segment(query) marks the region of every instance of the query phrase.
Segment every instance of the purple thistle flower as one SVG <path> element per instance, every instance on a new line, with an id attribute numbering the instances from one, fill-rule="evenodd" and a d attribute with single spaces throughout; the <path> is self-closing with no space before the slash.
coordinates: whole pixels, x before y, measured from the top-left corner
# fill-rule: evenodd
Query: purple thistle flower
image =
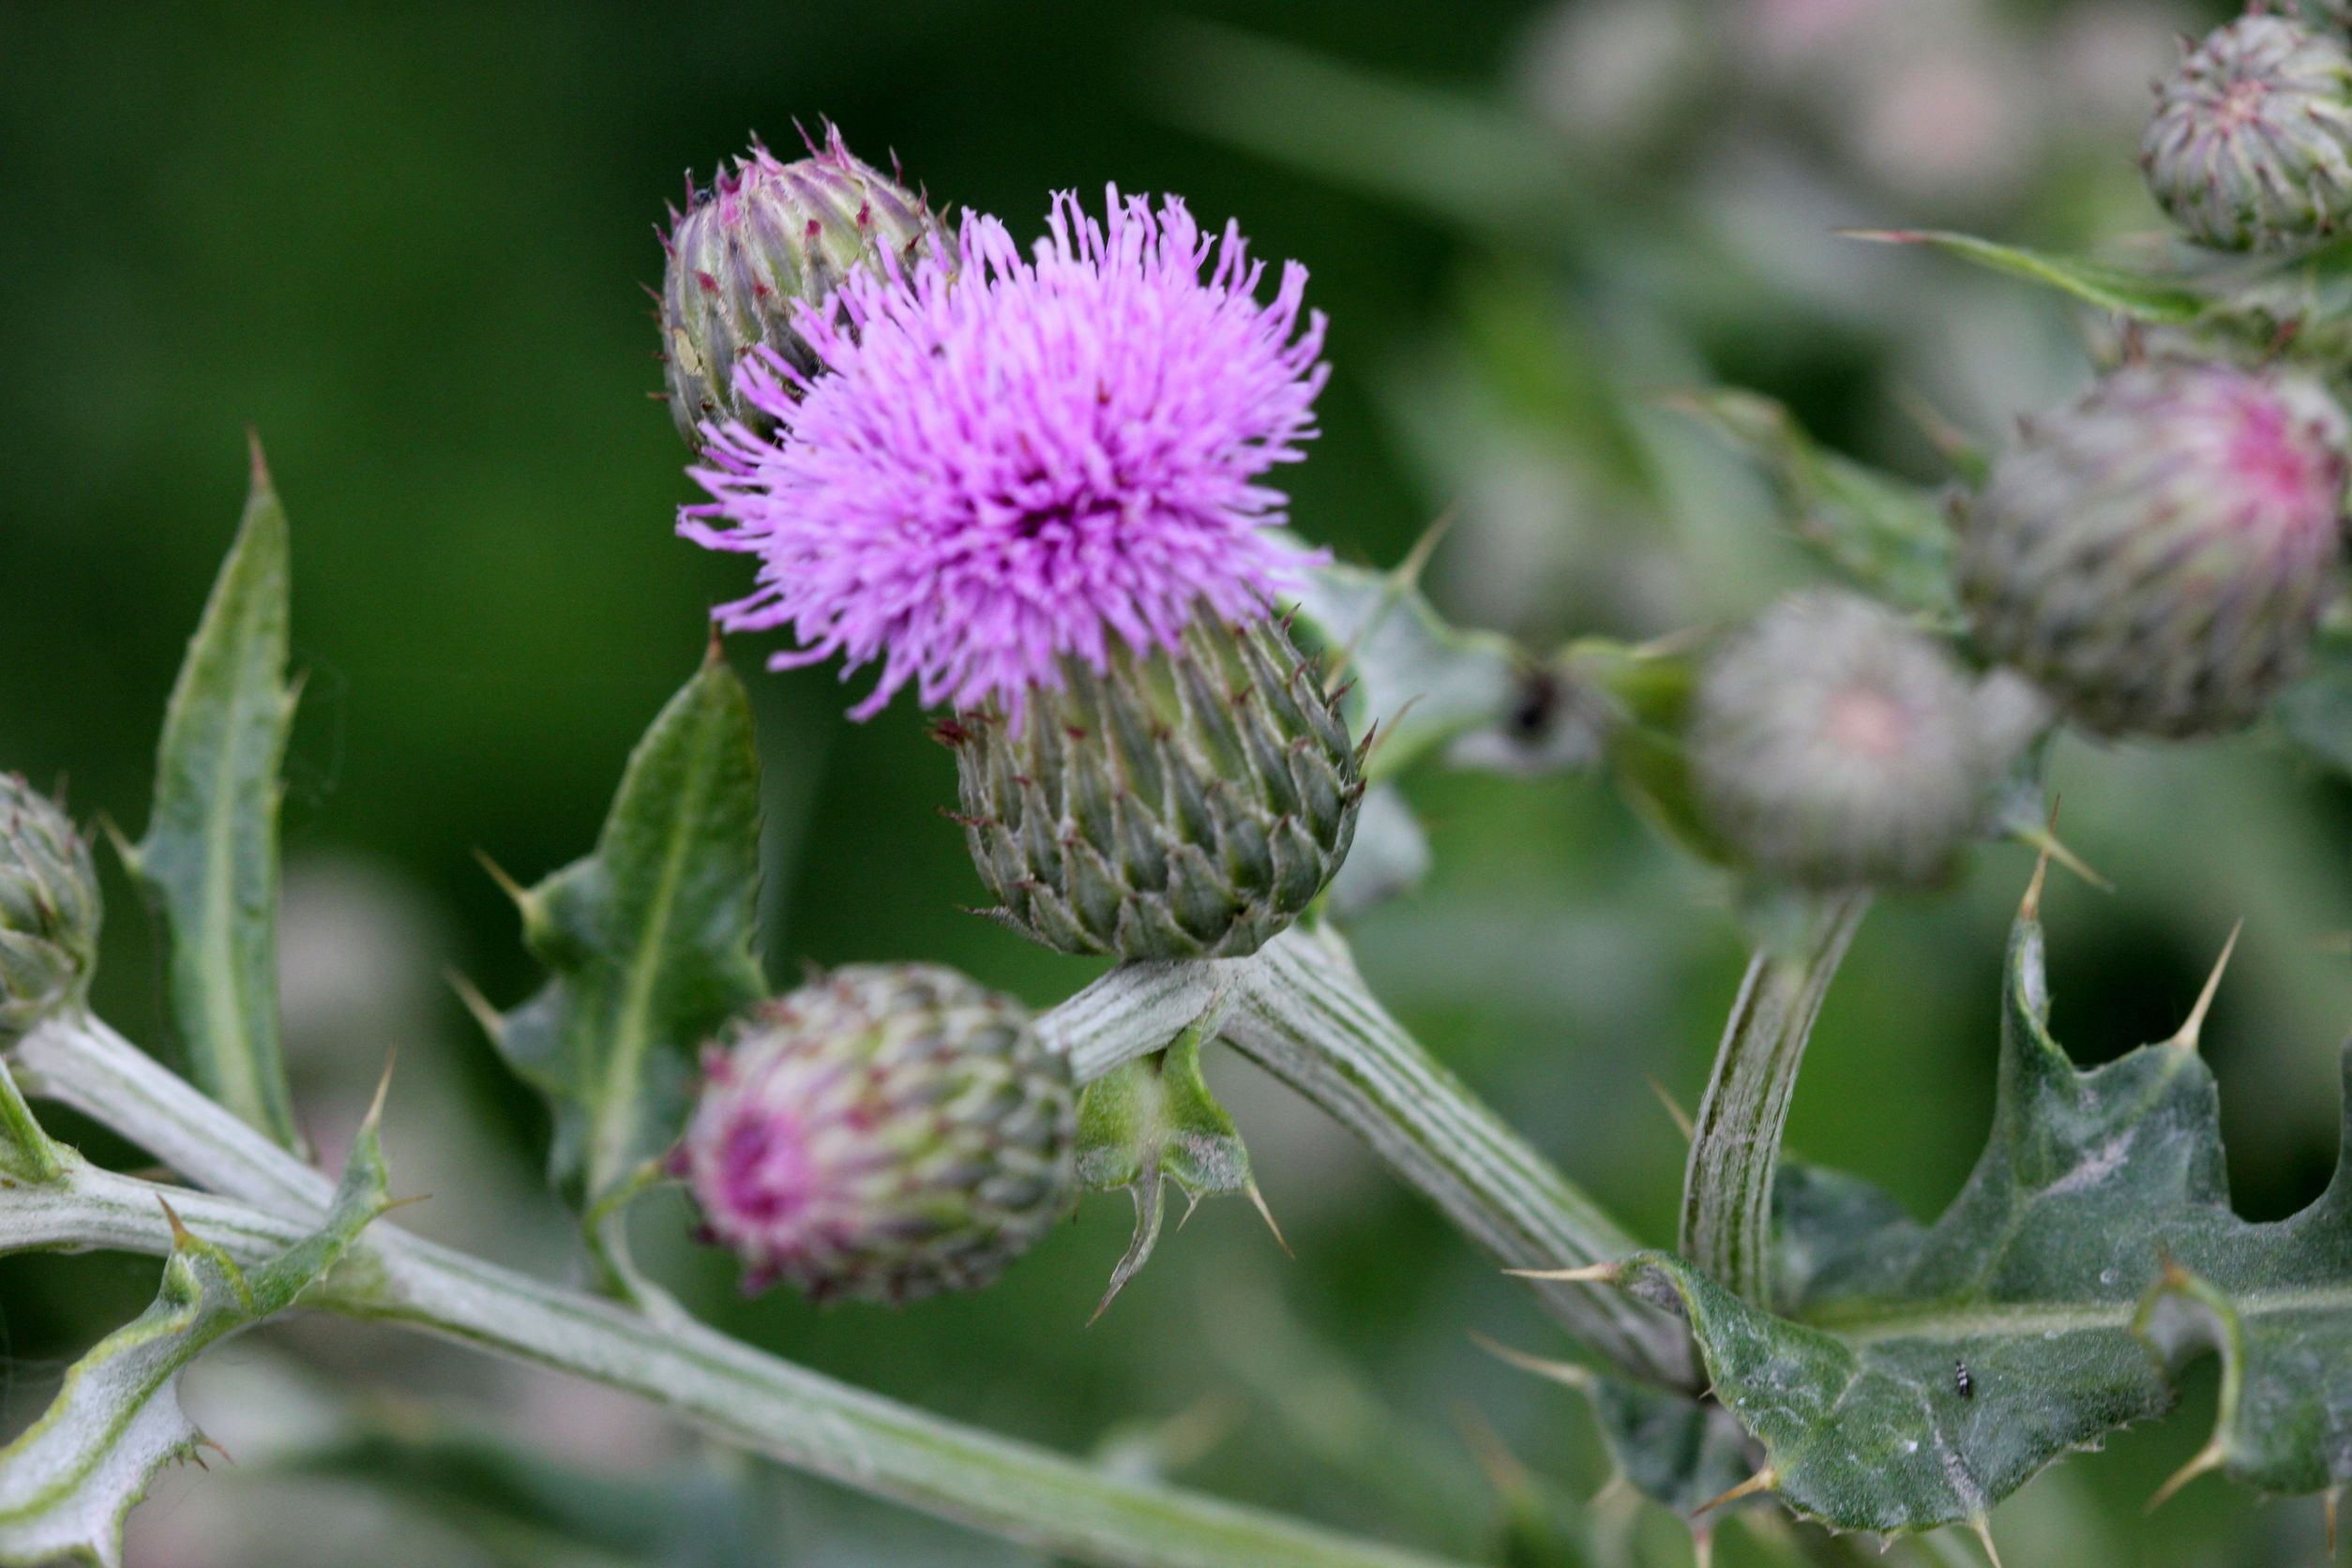
<path id="1" fill-rule="evenodd" d="M 1048 234 L 1026 259 L 999 220 L 969 214 L 954 251 L 856 272 L 827 310 L 802 309 L 794 324 L 821 369 L 808 375 L 763 349 L 737 373 L 738 395 L 777 423 L 772 437 L 735 423 L 706 431 L 705 465 L 690 471 L 714 499 L 681 510 L 680 532 L 707 547 L 758 555 L 760 591 L 716 612 L 727 630 L 788 628 L 799 645 L 770 659 L 781 670 L 844 656 L 848 672 L 879 662 L 877 689 L 852 711 L 863 719 L 911 683 L 924 706 L 1001 707 L 1018 722 L 1029 692 L 1060 687 L 1066 656 L 1104 671 L 1117 638 L 1138 654 L 1172 647 L 1196 616 L 1256 621 L 1305 557 L 1275 537 L 1288 498 L 1257 481 L 1274 465 L 1299 460 L 1324 376 L 1321 313 L 1302 313 L 1305 269 L 1287 263 L 1270 305 L 1254 297 L 1264 272 L 1234 225 L 1208 237 L 1179 201 L 1122 198 L 1113 188 L 1099 223 L 1068 192 L 1055 197 Z"/>

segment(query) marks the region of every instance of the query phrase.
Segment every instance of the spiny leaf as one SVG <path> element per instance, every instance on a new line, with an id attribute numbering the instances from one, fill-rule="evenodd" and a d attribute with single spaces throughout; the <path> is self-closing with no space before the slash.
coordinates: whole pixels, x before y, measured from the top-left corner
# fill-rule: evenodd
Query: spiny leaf
<path id="1" fill-rule="evenodd" d="M 558 1115 L 553 1172 L 587 1210 L 631 1180 L 674 1138 L 686 1112 L 697 1049 L 764 989 L 753 949 L 758 886 L 759 774 L 748 694 L 714 650 L 711 659 L 668 704 L 633 753 L 595 852 L 526 891 L 517 889 L 527 944 L 553 976 L 532 1001 L 494 1020 L 494 1037 L 511 1066 L 550 1098 Z"/>
<path id="2" fill-rule="evenodd" d="M 0 1453 L 0 1563 L 33 1568 L 66 1557 L 112 1568 L 121 1562 L 122 1523 L 162 1465 L 195 1455 L 205 1441 L 180 1406 L 177 1388 L 181 1371 L 210 1345 L 285 1310 L 339 1262 L 366 1226 L 391 1205 L 375 1114 L 371 1113 L 356 1140 L 328 1216 L 321 1230 L 258 1267 L 241 1270 L 226 1251 L 189 1233 L 166 1205 L 176 1238 L 157 1299 L 143 1316 L 105 1338 L 68 1371 L 63 1386 L 46 1412 Z"/>
<path id="3" fill-rule="evenodd" d="M 280 772 L 296 699 L 288 683 L 289 554 L 286 519 L 256 445 L 244 520 L 191 644 L 166 713 L 151 820 L 145 837 L 124 855 L 154 911 L 162 944 L 172 1026 L 198 1086 L 251 1124 L 291 1149 L 298 1144 L 280 1047 L 276 954 Z"/>
<path id="4" fill-rule="evenodd" d="M 1863 1182 L 1813 1171 L 1783 1184 L 1778 1209 L 1785 1230 L 1776 1312 L 1735 1297 L 1670 1255 L 1641 1255 L 1615 1272 L 1621 1284 L 1687 1313 L 1719 1399 L 1763 1445 L 1777 1491 L 1796 1511 L 1842 1528 L 1900 1533 L 1975 1521 L 2051 1461 L 2172 1405 L 2171 1370 L 2205 1344 L 2224 1343 L 2239 1391 L 2225 1410 L 2214 1464 L 2269 1492 L 2315 1491 L 2352 1476 L 2352 1153 L 2314 1205 L 2283 1222 L 2252 1225 L 2229 1209 L 2213 1079 L 2194 1050 L 2196 1012 L 2180 1035 L 2090 1070 L 2077 1070 L 2050 1036 L 2042 931 L 2030 912 L 2017 921 L 2009 948 L 1998 1100 L 1988 1146 L 1963 1192 L 1933 1226 L 1917 1225 Z M 2182 1294 L 2182 1278 L 2198 1280 L 2202 1317 L 2143 1304 Z"/>
<path id="5" fill-rule="evenodd" d="M 2200 321 L 2215 309 L 2215 297 L 2187 279 L 2149 275 L 2089 258 L 2068 256 L 1997 243 L 1963 234 L 1940 231 L 1856 231 L 1851 237 L 1885 243 L 1929 246 L 1989 268 L 2047 286 L 2098 308 L 2155 324 L 2184 325 Z"/>
<path id="6" fill-rule="evenodd" d="M 1787 526 L 1794 535 L 1859 584 L 1907 609 L 1955 621 L 1959 612 L 1951 576 L 1953 530 L 1936 493 L 1819 447 L 1783 405 L 1753 393 L 1722 389 L 1682 394 L 1672 405 L 1704 421 L 1752 458 L 1773 482 Z"/>

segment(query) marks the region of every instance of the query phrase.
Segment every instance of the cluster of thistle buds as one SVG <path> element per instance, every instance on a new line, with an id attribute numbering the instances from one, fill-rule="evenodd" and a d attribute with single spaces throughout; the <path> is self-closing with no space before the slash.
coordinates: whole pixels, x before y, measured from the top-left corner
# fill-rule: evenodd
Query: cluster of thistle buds
<path id="1" fill-rule="evenodd" d="M 89 846 L 56 802 L 31 789 L 20 776 L 0 776 L 0 1043 L 27 1031 L 62 1007 L 80 1002 L 94 968 L 102 911 L 97 875 Z"/>
<path id="2" fill-rule="evenodd" d="M 1271 279 L 1236 228 L 1206 234 L 1181 202 L 1108 195 L 1100 217 L 1067 192 L 1052 200 L 1044 237 L 1025 249 L 997 219 L 967 212 L 952 229 L 832 133 L 791 164 L 757 148 L 671 225 L 662 309 L 671 402 L 709 501 L 681 510 L 682 535 L 755 560 L 757 591 L 716 612 L 724 630 L 788 634 L 777 669 L 834 659 L 880 671 L 863 718 L 910 686 L 955 751 L 969 848 L 1003 923 L 1058 951 L 1147 960 L 1252 953 L 1315 905 L 1349 852 L 1363 794 L 1365 753 L 1276 608 L 1315 555 L 1284 541 L 1285 498 L 1263 480 L 1313 436 L 1324 322 L 1304 306 L 1305 270 L 1289 263 Z M 1004 1004 L 905 971 L 856 971 L 787 1001 L 718 1052 L 681 1158 L 714 1234 L 768 1277 L 822 1295 L 903 1298 L 988 1279 L 1059 1206 L 1057 1138 L 1037 1143 L 1057 1067 Z"/>

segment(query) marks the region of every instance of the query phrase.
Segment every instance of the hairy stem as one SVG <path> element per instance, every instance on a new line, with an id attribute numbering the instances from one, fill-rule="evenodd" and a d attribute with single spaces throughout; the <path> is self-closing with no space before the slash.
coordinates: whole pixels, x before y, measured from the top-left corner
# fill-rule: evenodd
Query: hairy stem
<path id="1" fill-rule="evenodd" d="M 337 1279 L 333 1308 L 394 1320 L 638 1393 L 728 1440 L 855 1486 L 1084 1560 L 1126 1564 L 1401 1564 L 1421 1560 L 1190 1494 L 1116 1482 L 1045 1452 L 955 1425 L 829 1380 L 667 1314 L 653 1319 L 381 1227 Z M 1621 1258 L 1639 1245 L 1425 1052 L 1373 1000 L 1335 935 L 1292 931 L 1247 960 L 1122 968 L 1052 1011 L 1040 1025 L 1084 1081 L 1157 1048 L 1221 1003 L 1229 1039 L 1354 1131 L 1495 1258 L 1515 1268 L 1563 1268 Z M 53 1019 L 15 1050 L 28 1090 L 68 1105 L 137 1142 L 191 1181 L 237 1202 L 196 1200 L 188 1223 L 209 1220 L 227 1241 L 261 1223 L 303 1226 L 325 1208 L 327 1180 L 199 1093 L 95 1018 Z M 1630 1376 L 1688 1387 L 1696 1375 L 1686 1332 L 1678 1319 L 1605 1289 L 1547 1284 L 1545 1301 L 1570 1328 Z M 80 1166 L 70 1198 L 0 1195 L 10 1221 L 36 1203 L 83 1228 L 38 1244 L 162 1246 L 169 1233 L 139 1184 Z M 113 1230 L 100 1232 L 81 1206 L 106 1183 Z M 267 1229 L 251 1244 L 284 1244 Z"/>
<path id="2" fill-rule="evenodd" d="M 633 1393 L 729 1442 L 860 1489 L 1080 1561 L 1155 1568 L 1435 1568 L 1438 1560 L 1358 1540 L 1197 1494 L 1122 1480 L 1048 1452 L 948 1422 L 817 1375 L 692 1322 L 651 1319 L 609 1300 L 541 1282 L 380 1224 L 330 1279 L 315 1304 L 347 1316 L 394 1322 Z M 264 1258 L 305 1233 L 330 1197 L 330 1184 L 94 1021 L 78 1020 L 39 1030 L 20 1048 L 28 1078 L 44 1092 L 96 1114 L 209 1184 L 244 1193 L 243 1199 L 183 1192 L 105 1171 L 69 1155 L 58 1179 L 0 1192 L 0 1253 L 34 1247 L 93 1247 L 168 1253 L 173 1235 L 158 1198 L 169 1198 L 191 1230 L 244 1259 Z"/>
<path id="3" fill-rule="evenodd" d="M 1224 1033 L 1235 1046 L 1347 1126 L 1507 1268 L 1563 1270 L 1620 1259 L 1641 1246 L 1420 1046 L 1373 998 L 1336 936 L 1293 929 L 1261 950 Z M 1538 1286 L 1547 1308 L 1588 1346 L 1643 1380 L 1695 1388 L 1696 1365 L 1683 1322 L 1608 1287 L 1548 1282 Z"/>
<path id="4" fill-rule="evenodd" d="M 1771 1308 L 1770 1250 L 1773 1184 L 1788 1111 L 1803 1055 L 1827 990 L 1871 901 L 1867 891 L 1825 897 L 1806 910 L 1793 941 L 1762 943 L 1752 959 L 1733 1007 L 1697 1116 L 1686 1172 L 1679 1249 L 1711 1277 L 1750 1302 Z"/>

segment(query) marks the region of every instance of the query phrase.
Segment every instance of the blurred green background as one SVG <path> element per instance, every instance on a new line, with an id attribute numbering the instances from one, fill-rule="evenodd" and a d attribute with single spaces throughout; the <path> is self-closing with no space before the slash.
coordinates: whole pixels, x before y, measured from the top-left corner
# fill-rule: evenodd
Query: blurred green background
<path id="1" fill-rule="evenodd" d="M 2019 287 L 1836 236 L 1838 227 L 1954 222 L 2023 241 L 2129 248 L 2156 223 L 2131 163 L 2148 79 L 2218 7 L 2058 0 L 1312 0 L 1149 5 L 917 0 L 728 5 L 102 6 L 6 0 L 0 18 L 0 759 L 136 832 L 163 697 L 241 500 L 244 427 L 258 428 L 296 524 L 296 659 L 309 677 L 289 781 L 285 1000 L 305 1123 L 331 1153 L 398 1044 L 391 1156 L 419 1228 L 558 1274 L 578 1265 L 538 1175 L 546 1128 L 455 1003 L 445 969 L 509 1003 L 535 982 L 476 849 L 530 881 L 586 850 L 630 743 L 700 656 L 707 607 L 740 591 L 743 566 L 672 537 L 684 452 L 661 406 L 649 304 L 663 204 L 758 130 L 780 147 L 822 116 L 942 197 L 1033 227 L 1053 188 L 1170 189 L 1311 268 L 1334 369 L 1314 460 L 1290 473 L 1298 524 L 1349 559 L 1388 564 L 1448 514 L 1429 586 L 1448 613 L 1545 643 L 1577 631 L 1641 635 L 1743 613 L 1806 575 L 1755 480 L 1658 395 L 1720 380 L 1780 396 L 1833 442 L 1929 477 L 1920 403 L 1986 437 L 2082 378 L 2082 323 Z M 1099 1199 L 995 1291 L 895 1313 L 735 1298 L 725 1259 L 691 1254 L 676 1207 L 649 1206 L 644 1244 L 700 1307 L 763 1346 L 931 1409 L 1397 1539 L 1488 1551 L 1498 1443 L 1573 1503 L 1606 1479 L 1579 1402 L 1485 1358 L 1465 1333 L 1569 1353 L 1530 1301 L 1310 1110 L 1229 1062 L 1217 1065 L 1296 1261 L 1238 1203 L 1205 1208 L 1098 1324 L 1078 1332 L 1125 1237 L 1124 1199 Z M 633 1406 L 416 1341 L 317 1322 L 235 1342 L 192 1378 L 194 1410 L 244 1461 L 229 1475 L 173 1474 L 133 1521 L 133 1564 L 218 1563 L 371 1562 L 995 1563 L 1023 1555 L 819 1486 L 723 1461 Z M 1663 849 L 1595 779 L 1450 773 L 1411 781 L 1438 855 L 1426 887 L 1362 924 L 1358 953 L 1376 989 L 1538 1143 L 1650 1238 L 1670 1240 L 1682 1145 L 1649 1085 L 1695 1102 L 1741 960 L 1723 886 Z M 2240 1208 L 2282 1215 L 2315 1195 L 2335 1155 L 2335 1044 L 2352 1016 L 2352 972 L 2326 939 L 2351 926 L 2352 800 L 2261 735 L 2205 749 L 2064 749 L 2065 837 L 2119 888 L 2059 887 L 2049 903 L 2059 1035 L 2092 1059 L 2172 1031 L 2234 918 L 2249 930 L 2209 1030 Z M 948 822 L 953 769 L 905 703 L 861 727 L 825 671 L 755 677 L 767 764 L 771 968 L 880 957 L 938 958 L 1049 1003 L 1092 975 L 962 913 L 981 892 Z M 1927 1215 L 1953 1192 L 1984 1133 L 1999 936 L 2029 868 L 2024 851 L 1992 849 L 1949 894 L 1894 901 L 1867 928 L 1832 997 L 1794 1114 L 1793 1148 L 1872 1176 Z M 2144 1522 L 2140 1501 L 2203 1439 L 2209 1373 L 2177 1419 L 2037 1481 L 1995 1521 L 2012 1563 L 2272 1564 L 2325 1561 L 2315 1500 L 2265 1504 L 2208 1481 Z M 38 1413 L 67 1360 L 149 1297 L 153 1262 L 109 1258 L 0 1261 L 8 1426 Z M 158 1035 L 143 922 L 118 877 L 99 1008 L 136 1038 Z M 1587 1511 L 1596 1561 L 1687 1561 L 1673 1521 L 1611 1494 Z M 1770 1544 L 1732 1530 L 1718 1560 L 1775 1561 Z"/>

